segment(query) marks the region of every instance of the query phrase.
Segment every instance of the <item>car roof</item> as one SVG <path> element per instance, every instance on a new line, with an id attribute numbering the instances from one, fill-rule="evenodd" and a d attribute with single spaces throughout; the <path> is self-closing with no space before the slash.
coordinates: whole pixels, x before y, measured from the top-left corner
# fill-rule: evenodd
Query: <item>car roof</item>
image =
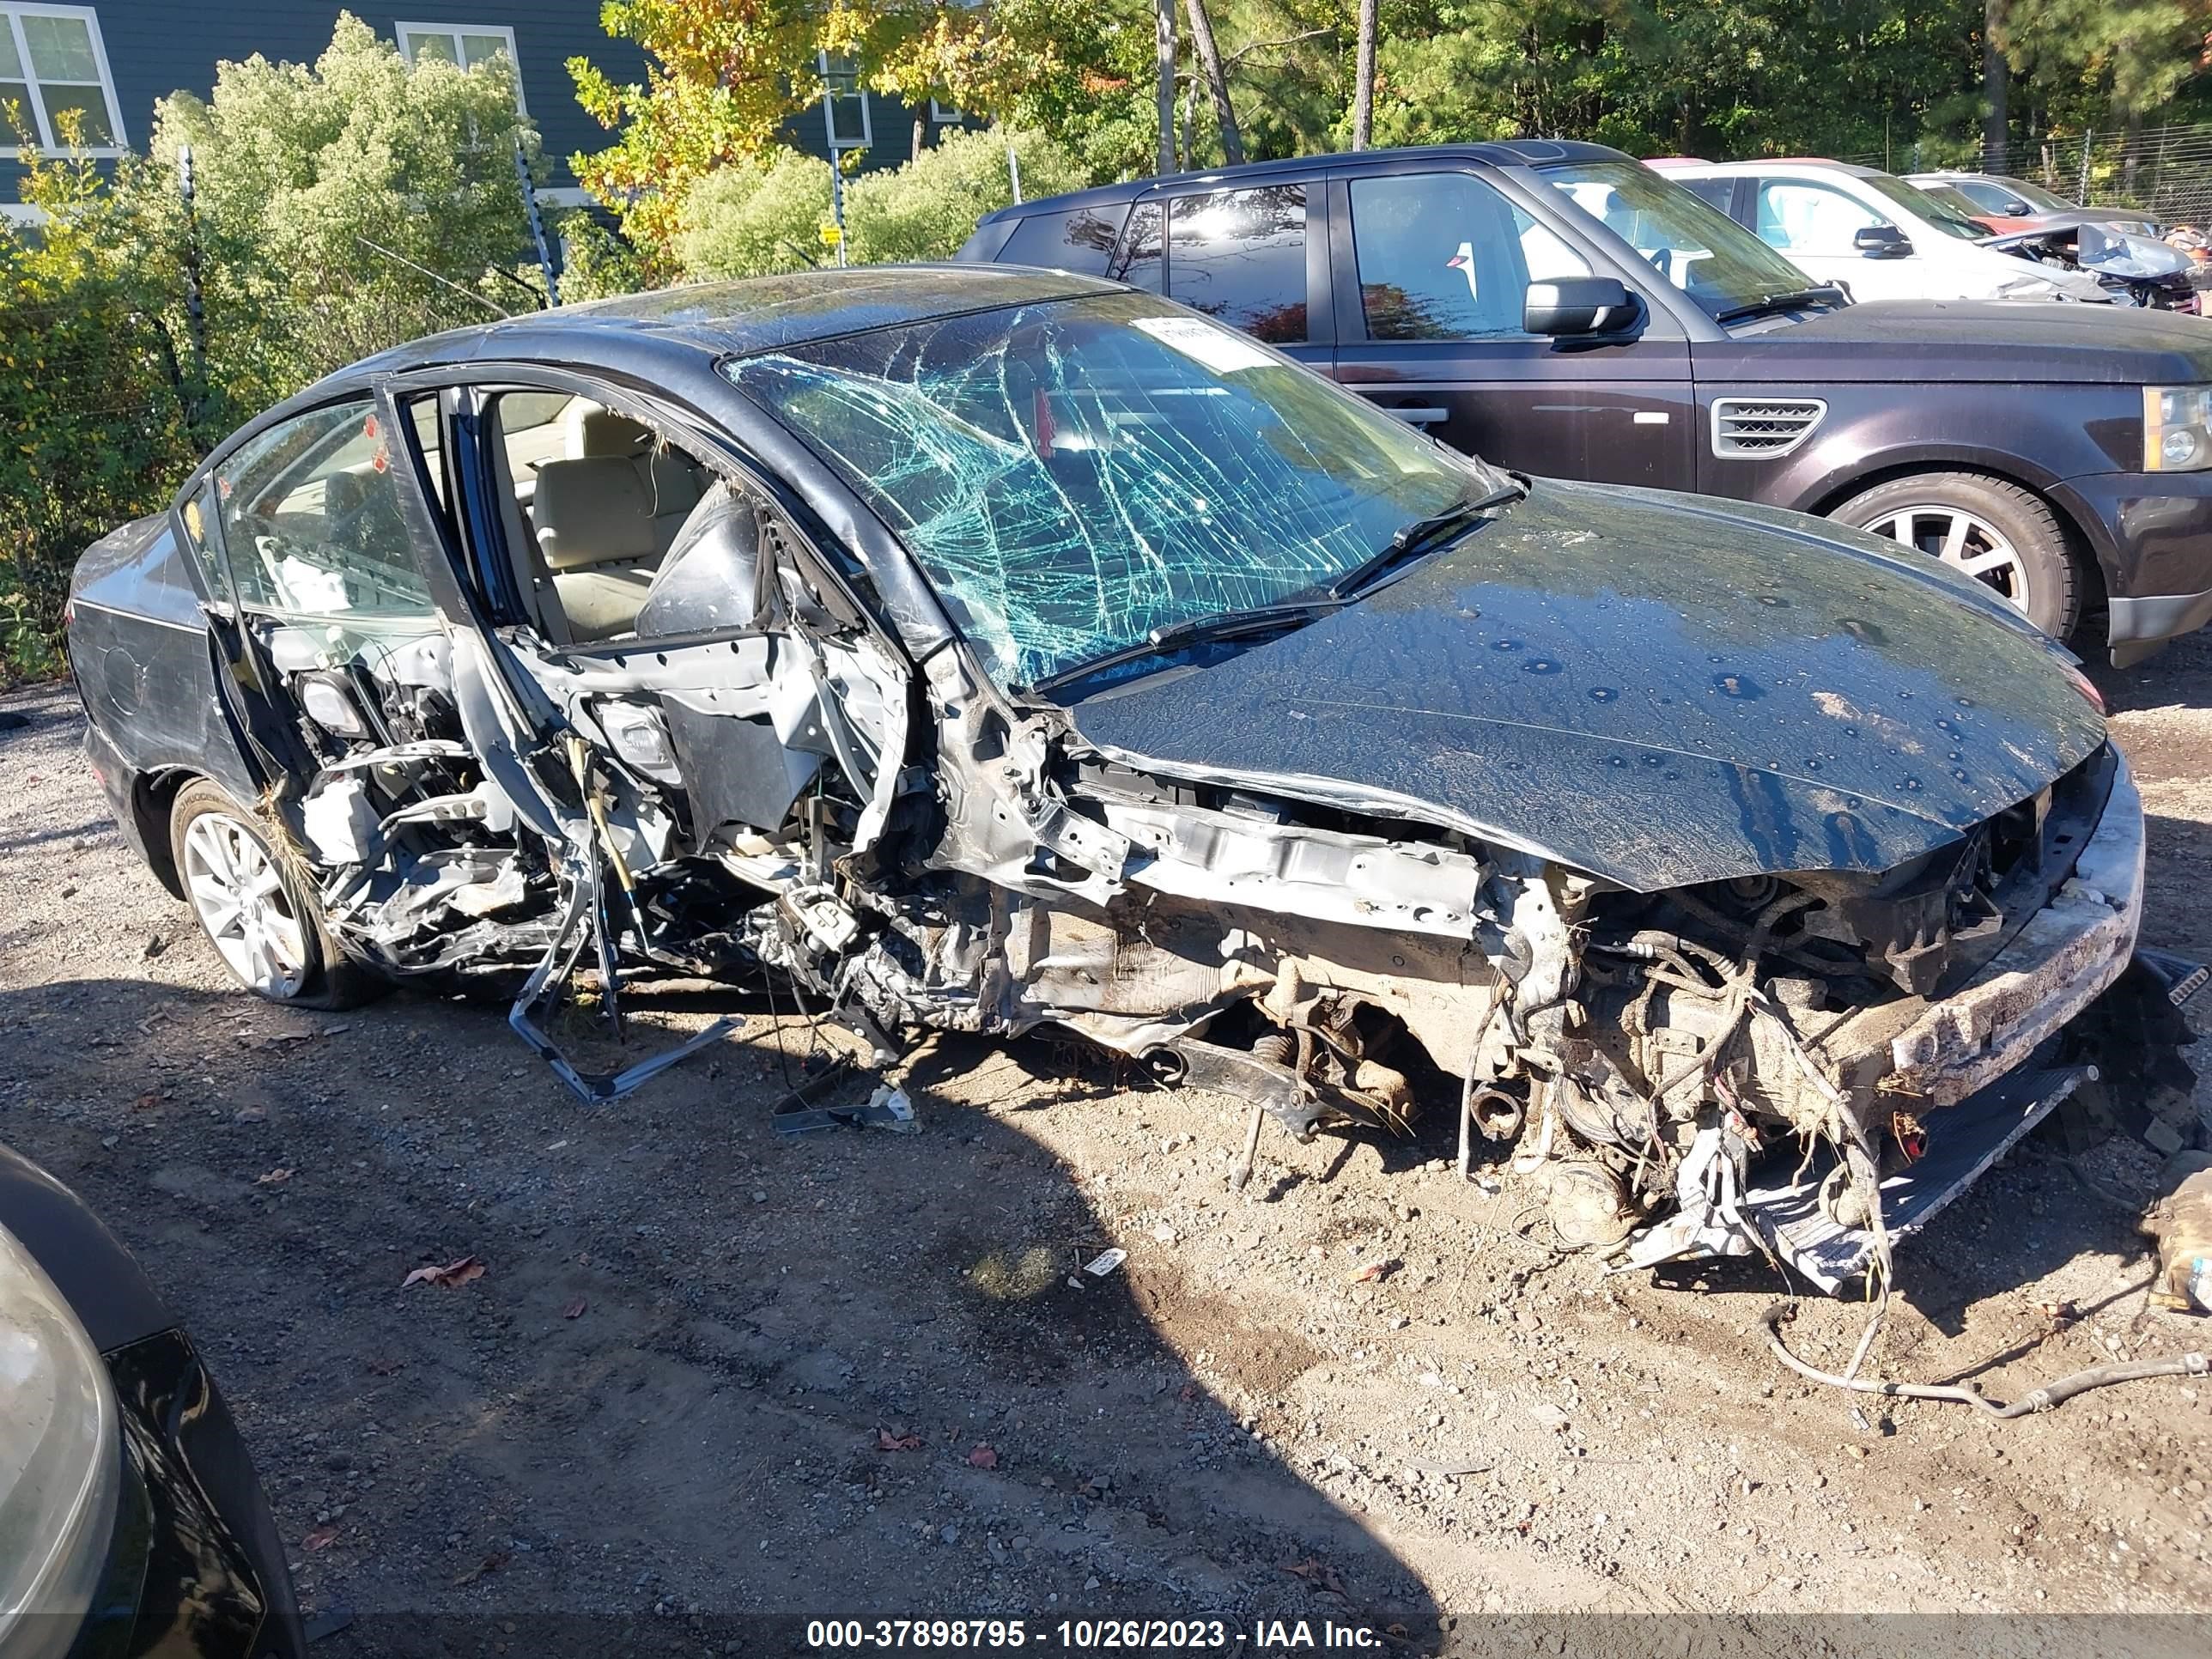
<path id="1" fill-rule="evenodd" d="M 1881 169 L 1819 157 L 1779 157 L 1729 162 L 1683 165 L 1678 170 L 1697 172 L 1705 176 L 1734 177 L 1780 169 L 1803 170 L 1864 177 L 1878 175 Z"/>
<path id="2" fill-rule="evenodd" d="M 739 356 L 982 310 L 1119 291 L 1118 285 L 1071 273 L 972 264 L 915 264 L 818 270 L 737 281 L 689 285 L 531 313 L 437 334 L 397 347 L 340 372 L 345 377 L 400 372 L 489 358 L 595 359 L 628 342 L 689 347 L 712 357 Z"/>
<path id="3" fill-rule="evenodd" d="M 1407 159 L 1462 159 L 1504 166 L 1537 166 L 1564 161 L 1634 159 L 1606 145 L 1569 140 L 1518 139 L 1443 145 L 1376 149 L 1281 158 L 1192 173 L 1151 176 L 1021 203 L 988 214 L 979 223 L 988 224 L 1048 211 L 1056 212 L 1124 204 L 1147 193 L 1195 185 L 1217 186 L 1258 184 L 1288 173 L 1307 173 L 1317 165 L 1352 162 L 1364 164 Z"/>

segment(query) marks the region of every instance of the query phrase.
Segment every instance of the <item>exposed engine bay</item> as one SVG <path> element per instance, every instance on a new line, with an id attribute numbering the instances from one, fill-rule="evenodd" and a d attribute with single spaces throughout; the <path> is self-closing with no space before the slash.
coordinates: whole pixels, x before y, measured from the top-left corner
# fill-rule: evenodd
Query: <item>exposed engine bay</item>
<path id="1" fill-rule="evenodd" d="M 664 639 L 559 647 L 528 628 L 395 635 L 264 623 L 257 637 L 320 768 L 302 793 L 272 802 L 341 949 L 394 977 L 495 984 L 513 997 L 511 1023 L 586 1100 L 612 1099 L 726 1032 L 729 1020 L 617 1073 L 584 1071 L 545 1034 L 549 1003 L 580 970 L 595 975 L 602 1014 L 619 1033 L 623 989 L 656 975 L 778 983 L 888 1060 L 931 1030 L 1012 1035 L 1054 1024 L 1141 1062 L 1158 1082 L 1230 1093 L 1301 1139 L 1334 1124 L 1406 1133 L 1419 1114 L 1459 1111 L 1463 1146 L 1485 1146 L 1539 1198 L 1559 1241 L 1640 1266 L 1704 1255 L 1779 1254 L 1827 1284 L 1887 1269 L 1893 1180 L 1943 1139 L 1944 1115 L 2035 1065 L 2051 1086 L 2017 1106 L 2015 1139 L 2085 1073 L 2057 1066 L 2061 1030 L 2127 969 L 2140 921 L 2142 808 L 2117 753 L 2106 745 L 2041 791 L 1923 856 L 1877 873 L 1771 873 L 1645 892 L 1464 830 L 1338 798 L 1327 804 L 1101 750 L 1059 708 L 1000 693 L 948 645 L 913 665 L 868 621 L 837 570 L 767 505 L 735 495 L 690 556 L 713 580 L 656 580 Z M 714 606 L 684 641 L 685 604 Z"/>
<path id="2" fill-rule="evenodd" d="M 2092 276 L 2117 304 L 2198 313 L 2202 302 L 2191 281 L 2193 264 L 2189 256 L 2160 241 L 2148 223 L 2135 227 L 2100 223 L 2084 216 L 2060 216 L 2061 222 L 2049 227 L 1989 238 L 1983 245 L 2039 264 Z"/>

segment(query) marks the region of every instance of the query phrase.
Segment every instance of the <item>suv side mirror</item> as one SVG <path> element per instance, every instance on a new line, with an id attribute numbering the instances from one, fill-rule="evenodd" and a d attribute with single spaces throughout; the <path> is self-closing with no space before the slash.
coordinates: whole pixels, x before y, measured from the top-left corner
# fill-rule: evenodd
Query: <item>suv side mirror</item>
<path id="1" fill-rule="evenodd" d="M 1622 282 L 1612 277 L 1583 276 L 1530 283 L 1524 295 L 1523 331 L 1533 335 L 1557 337 L 1615 333 L 1633 326 L 1640 309 Z"/>
<path id="2" fill-rule="evenodd" d="M 1909 257 L 1914 252 L 1911 243 L 1899 228 L 1888 224 L 1862 227 L 1854 234 L 1853 245 L 1864 257 L 1871 258 L 1894 258 Z"/>

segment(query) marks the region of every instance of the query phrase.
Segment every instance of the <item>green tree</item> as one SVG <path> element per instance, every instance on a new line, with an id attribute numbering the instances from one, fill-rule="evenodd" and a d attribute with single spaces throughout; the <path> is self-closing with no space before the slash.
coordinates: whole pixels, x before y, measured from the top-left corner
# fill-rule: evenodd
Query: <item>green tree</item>
<path id="1" fill-rule="evenodd" d="M 42 228 L 0 229 L 0 682 L 52 673 L 60 665 L 58 613 L 70 565 L 82 549 L 117 526 L 160 507 L 195 459 L 185 362 L 172 313 L 174 225 L 135 184 L 140 164 L 125 161 L 122 189 L 112 189 L 96 165 L 81 155 L 46 159 L 26 141 L 21 199 L 46 215 Z"/>
<path id="2" fill-rule="evenodd" d="M 1041 132 L 994 129 L 949 134 L 938 144 L 897 169 L 861 175 L 849 185 L 845 208 L 852 240 L 848 257 L 860 263 L 948 259 L 973 233 L 979 218 L 1012 202 L 1007 150 L 1012 148 L 1018 162 L 1024 197 L 1040 197 L 1085 187 L 1090 181 L 1079 161 Z"/>
<path id="3" fill-rule="evenodd" d="M 608 34 L 637 43 L 647 58 L 644 82 L 618 85 L 581 55 L 568 61 L 580 104 L 617 137 L 607 149 L 571 160 L 580 180 L 617 213 L 652 274 L 665 275 L 673 265 L 691 186 L 719 168 L 759 160 L 775 147 L 786 121 L 823 94 L 817 54 L 854 52 L 879 16 L 834 0 L 605 0 L 600 20 Z"/>
<path id="4" fill-rule="evenodd" d="M 858 264 L 947 259 L 973 232 L 979 217 L 1012 201 L 1006 154 L 1010 144 L 1018 160 L 1025 195 L 1046 195 L 1082 186 L 1088 180 L 1078 160 L 1041 133 L 992 130 L 953 133 L 908 164 L 858 177 L 847 184 L 845 203 L 848 261 Z M 834 222 L 827 163 L 781 149 L 766 157 L 720 168 L 696 185 L 685 204 L 675 246 L 685 276 L 696 280 L 744 277 L 833 264 L 836 252 L 823 233 Z"/>
<path id="5" fill-rule="evenodd" d="M 509 270 L 528 246 L 528 228 L 512 158 L 518 140 L 534 162 L 539 148 L 536 130 L 517 111 L 512 70 L 503 55 L 467 70 L 440 60 L 413 65 L 356 18 L 342 13 L 329 46 L 312 66 L 254 58 L 220 64 L 211 100 L 179 93 L 157 105 L 149 185 L 173 193 L 179 149 L 191 147 L 204 252 L 211 363 L 234 406 L 258 407 L 320 374 L 404 339 L 536 301 L 526 288 L 511 283 L 496 301 L 483 294 L 489 273 Z"/>
<path id="6" fill-rule="evenodd" d="M 684 275 L 699 280 L 745 277 L 805 268 L 821 262 L 825 252 L 822 229 L 831 223 L 832 195 L 826 162 L 785 149 L 722 166 L 698 180 L 690 190 L 681 210 L 672 251 Z"/>

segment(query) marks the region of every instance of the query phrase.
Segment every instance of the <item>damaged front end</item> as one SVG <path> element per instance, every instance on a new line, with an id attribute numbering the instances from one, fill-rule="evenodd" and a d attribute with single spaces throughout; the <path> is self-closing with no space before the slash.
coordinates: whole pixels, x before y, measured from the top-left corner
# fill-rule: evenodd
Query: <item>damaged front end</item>
<path id="1" fill-rule="evenodd" d="M 255 622 L 255 643 L 312 757 L 274 805 L 337 946 L 395 976 L 500 984 L 518 1030 L 588 1100 L 612 1099 L 727 1027 L 618 1072 L 588 1071 L 552 1041 L 555 1000 L 586 971 L 616 1034 L 628 986 L 651 975 L 753 984 L 854 1032 L 884 1062 L 927 1032 L 1068 1030 L 1141 1064 L 1159 1083 L 1231 1094 L 1301 1139 L 1336 1123 L 1397 1134 L 1456 1106 L 1468 1157 L 1480 1139 L 1543 1205 L 1561 1242 L 1644 1266 L 1688 1255 L 1766 1253 L 1826 1285 L 1887 1267 L 1889 1249 L 2088 1075 L 2077 1018 L 2128 969 L 2141 917 L 2142 805 L 2079 673 L 1995 595 L 1913 552 L 1790 514 L 1647 492 L 1508 479 L 1446 453 L 1251 342 L 1162 302 L 1121 292 L 1077 305 L 982 313 L 727 360 L 721 375 L 785 423 L 889 535 L 865 557 L 781 490 L 718 470 L 650 572 L 556 564 L 578 600 L 632 594 L 610 632 L 450 622 L 401 636 Z M 535 506 L 555 554 L 574 528 L 550 460 Z"/>

